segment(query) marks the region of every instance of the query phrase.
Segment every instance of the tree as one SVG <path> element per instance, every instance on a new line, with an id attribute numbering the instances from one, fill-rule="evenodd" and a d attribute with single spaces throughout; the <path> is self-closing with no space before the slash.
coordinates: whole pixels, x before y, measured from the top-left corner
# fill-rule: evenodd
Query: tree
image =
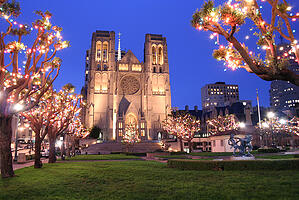
<path id="1" fill-rule="evenodd" d="M 42 167 L 41 156 L 41 145 L 43 141 L 47 134 L 47 130 L 51 127 L 54 122 L 55 117 L 59 112 L 60 111 L 59 107 L 56 103 L 56 98 L 57 93 L 51 89 L 46 92 L 42 97 L 38 105 L 28 111 L 21 113 L 20 114 L 28 121 L 31 128 L 35 133 L 35 159 L 34 168 L 40 168 Z"/>
<path id="2" fill-rule="evenodd" d="M 62 89 L 62 90 L 57 93 L 56 103 L 59 107 L 59 113 L 54 117 L 53 122 L 46 131 L 48 135 L 49 141 L 49 163 L 55 163 L 56 161 L 55 148 L 56 138 L 62 134 L 69 129 L 70 124 L 72 124 L 75 120 L 77 117 L 79 120 L 79 113 L 83 105 L 82 99 L 82 95 L 76 95 L 74 92 L 74 86 L 70 84 L 66 84 Z"/>
<path id="3" fill-rule="evenodd" d="M 218 133 L 227 131 L 232 130 L 237 130 L 240 126 L 240 122 L 238 122 L 238 120 L 235 115 L 231 114 L 230 115 L 226 115 L 224 116 L 218 115 L 218 117 L 213 119 L 206 120 L 208 136 L 209 135 L 214 135 Z"/>
<path id="4" fill-rule="evenodd" d="M 193 15 L 192 26 L 200 30 L 211 31 L 214 33 L 209 37 L 213 38 L 219 35 L 223 36 L 228 42 L 227 46 L 221 45 L 217 42 L 219 44 L 219 48 L 214 51 L 213 55 L 216 59 L 224 61 L 228 67 L 233 69 L 243 68 L 249 72 L 255 74 L 262 79 L 267 81 L 278 80 L 290 81 L 292 83 L 299 86 L 299 75 L 288 69 L 290 57 L 289 52 L 285 52 L 282 57 L 277 55 L 277 47 L 275 39 L 275 34 L 277 34 L 289 41 L 292 48 L 290 51 L 294 53 L 297 59 L 296 62 L 299 63 L 299 47 L 293 33 L 291 26 L 290 20 L 295 21 L 299 18 L 299 12 L 295 15 L 291 13 L 291 8 L 285 0 L 266 0 L 271 8 L 271 19 L 269 23 L 265 20 L 260 6 L 256 0 L 229 0 L 221 6 L 217 7 L 215 6 L 213 1 L 209 0 L 208 2 L 205 2 L 201 9 L 196 11 Z M 257 45 L 266 51 L 263 59 L 259 54 L 250 51 L 248 47 L 234 36 L 246 22 L 254 26 L 255 34 L 258 38 Z M 285 26 L 286 31 L 282 30 Z M 247 35 L 245 39 L 250 38 Z"/>
<path id="5" fill-rule="evenodd" d="M 101 132 L 101 130 L 98 126 L 94 126 L 91 130 L 89 136 L 89 137 L 94 139 L 98 139 Z"/>
<path id="6" fill-rule="evenodd" d="M 128 153 L 131 146 L 133 151 L 134 144 L 135 144 L 141 141 L 140 136 L 138 133 L 137 125 L 133 123 L 129 123 L 131 124 L 126 124 L 125 128 L 125 132 L 122 138 L 122 143 L 126 146 L 126 150 Z"/>
<path id="7" fill-rule="evenodd" d="M 299 119 L 298 117 L 294 117 L 290 120 L 280 119 L 277 117 L 273 117 L 261 121 L 255 128 L 259 131 L 258 132 L 262 138 L 262 145 L 265 146 L 269 146 L 268 140 L 269 142 L 271 139 L 271 145 L 277 146 L 279 142 L 278 143 L 279 138 L 290 137 L 295 135 L 299 136 Z M 266 139 L 266 145 L 264 142 Z"/>
<path id="8" fill-rule="evenodd" d="M 187 113 L 188 114 L 182 113 L 180 113 L 176 112 L 178 113 L 173 113 L 167 117 L 168 118 L 164 120 L 162 124 L 164 130 L 168 132 L 170 134 L 175 136 L 179 139 L 181 151 L 183 151 L 183 147 L 182 140 L 187 141 L 188 145 L 190 152 L 192 147 L 191 142 L 194 137 L 195 133 L 200 131 L 200 121 L 198 120 L 194 117 Z"/>
<path id="9" fill-rule="evenodd" d="M 28 110 L 37 105 L 40 99 L 49 88 L 58 75 L 61 64 L 61 59 L 55 56 L 57 51 L 68 46 L 68 42 L 62 40 L 60 33 L 62 29 L 60 27 L 54 26 L 50 23 L 51 13 L 38 11 L 35 13 L 42 18 L 33 22 L 32 26 L 21 24 L 14 20 L 20 15 L 20 5 L 14 1 L 7 1 L 1 5 L 0 12 L 0 16 L 8 26 L 7 29 L 1 29 L 6 31 L 0 33 L 0 126 L 0 147 L 1 177 L 10 177 L 14 176 L 12 164 L 11 144 L 12 130 L 12 120 L 13 116 L 22 111 Z M 25 35 L 31 35 L 28 40 L 34 39 L 26 45 L 21 41 Z M 22 52 L 25 54 L 20 54 Z"/>

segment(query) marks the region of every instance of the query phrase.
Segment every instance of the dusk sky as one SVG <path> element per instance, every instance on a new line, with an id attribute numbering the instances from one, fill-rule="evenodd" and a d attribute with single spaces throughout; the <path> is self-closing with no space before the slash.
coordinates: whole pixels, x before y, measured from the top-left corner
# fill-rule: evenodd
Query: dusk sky
<path id="1" fill-rule="evenodd" d="M 131 50 L 141 62 L 143 59 L 143 52 L 145 37 L 145 33 L 162 34 L 167 38 L 172 99 L 172 106 L 182 108 L 186 105 L 192 107 L 195 105 L 201 106 L 201 95 L 200 90 L 205 84 L 223 81 L 229 84 L 239 84 L 240 100 L 252 100 L 254 106 L 256 103 L 256 88 L 259 89 L 260 97 L 262 106 L 269 106 L 269 94 L 270 82 L 266 82 L 242 69 L 234 71 L 230 70 L 224 71 L 223 63 L 215 60 L 212 56 L 213 49 L 217 47 L 214 43 L 214 40 L 209 40 L 210 32 L 198 31 L 191 27 L 190 21 L 195 10 L 201 6 L 204 1 L 200 0 L 190 0 L 186 1 L 172 0 L 131 0 L 125 1 L 119 0 L 109 1 L 91 0 L 85 1 L 71 0 L 21 0 L 22 16 L 17 20 L 21 23 L 30 23 L 37 18 L 33 12 L 36 10 L 49 11 L 53 14 L 52 21 L 53 24 L 63 27 L 62 35 L 64 39 L 70 41 L 71 47 L 60 52 L 59 55 L 63 60 L 62 67 L 59 77 L 55 82 L 55 87 L 58 89 L 65 84 L 69 82 L 76 86 L 77 92 L 80 92 L 84 82 L 85 51 L 90 48 L 92 33 L 98 30 L 103 30 L 121 32 L 121 48 L 124 50 Z M 247 26 L 246 30 L 249 34 L 250 38 L 247 43 L 254 44 L 255 39 Z M 290 2 L 297 12 L 299 7 L 294 5 L 297 0 L 290 0 Z M 298 30 L 298 22 L 293 23 L 293 28 Z M 294 35 L 298 40 L 298 31 Z M 242 41 L 246 35 L 241 35 Z M 252 46 L 254 52 L 256 47 Z"/>

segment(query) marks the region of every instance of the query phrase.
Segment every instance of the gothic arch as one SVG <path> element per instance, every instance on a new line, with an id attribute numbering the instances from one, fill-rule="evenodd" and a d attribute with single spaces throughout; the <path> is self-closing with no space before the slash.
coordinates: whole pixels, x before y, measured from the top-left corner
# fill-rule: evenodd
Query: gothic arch
<path id="1" fill-rule="evenodd" d="M 157 48 L 155 44 L 153 44 L 152 47 L 152 64 L 156 65 L 157 63 Z"/>
<path id="2" fill-rule="evenodd" d="M 162 45 L 158 45 L 157 52 L 157 61 L 158 59 L 157 64 L 162 65 L 163 65 L 164 61 L 163 63 L 163 46 Z"/>
<path id="3" fill-rule="evenodd" d="M 102 42 L 101 41 L 97 41 L 96 44 L 96 51 L 95 60 L 99 62 L 100 60 L 101 62 L 101 58 L 102 54 L 101 56 L 102 52 Z"/>

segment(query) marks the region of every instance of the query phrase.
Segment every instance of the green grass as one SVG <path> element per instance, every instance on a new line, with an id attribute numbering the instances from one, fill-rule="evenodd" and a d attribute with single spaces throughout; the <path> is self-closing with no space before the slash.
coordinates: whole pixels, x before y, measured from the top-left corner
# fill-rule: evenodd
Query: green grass
<path id="1" fill-rule="evenodd" d="M 213 156 L 231 156 L 234 154 L 231 152 L 191 152 L 190 155 L 197 156 L 204 156 L 208 157 Z"/>
<path id="2" fill-rule="evenodd" d="M 49 199 L 100 199 L 115 200 L 138 199 L 142 200 L 159 199 L 167 200 L 198 199 L 288 199 L 298 199 L 299 191 L 299 175 L 298 171 L 196 171 L 167 168 L 166 164 L 152 161 L 122 161 L 104 162 L 70 162 L 51 164 L 45 164 L 42 169 L 25 168 L 16 171 L 17 177 L 9 179 L 0 180 L 0 199 L 10 200 L 11 199 L 28 199 L 32 200 Z"/>
<path id="3" fill-rule="evenodd" d="M 74 157 L 68 158 L 65 159 L 68 160 L 99 160 L 118 160 L 135 159 L 141 159 L 140 157 L 131 155 L 119 154 L 108 154 L 106 155 L 78 155 Z"/>
<path id="4" fill-rule="evenodd" d="M 264 156 L 256 155 L 255 157 L 258 159 L 291 159 L 295 158 L 295 155 L 293 154 L 289 154 L 285 155 L 262 155 Z"/>
<path id="5" fill-rule="evenodd" d="M 153 156 L 156 157 L 161 158 L 176 159 L 183 159 L 188 157 L 185 155 L 156 155 L 158 156 Z"/>

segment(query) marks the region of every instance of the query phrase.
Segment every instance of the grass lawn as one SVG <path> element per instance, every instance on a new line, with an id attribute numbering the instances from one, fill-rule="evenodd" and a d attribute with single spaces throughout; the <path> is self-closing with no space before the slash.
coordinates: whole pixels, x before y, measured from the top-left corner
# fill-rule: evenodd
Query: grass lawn
<path id="1" fill-rule="evenodd" d="M 104 161 L 100 162 L 70 162 L 51 164 L 45 164 L 42 169 L 24 168 L 16 171 L 17 178 L 0 180 L 0 199 L 28 199 L 33 200 L 38 199 L 100 199 L 115 200 L 136 199 L 145 200 L 154 199 L 187 200 L 192 199 L 196 200 L 201 199 L 287 199 L 298 199 L 299 193 L 299 175 L 298 171 L 195 171 L 166 168 L 166 164 L 152 161 L 137 161 L 107 162 Z"/>
<path id="2" fill-rule="evenodd" d="M 291 159 L 295 158 L 295 155 L 293 154 L 288 154 L 284 155 L 266 155 L 260 156 L 258 155 L 254 156 L 258 159 Z"/>
<path id="3" fill-rule="evenodd" d="M 66 156 L 66 160 L 118 160 L 135 159 L 141 159 L 140 157 L 131 155 L 119 154 L 109 154 L 105 155 L 78 155 L 74 157 L 68 158 Z"/>

